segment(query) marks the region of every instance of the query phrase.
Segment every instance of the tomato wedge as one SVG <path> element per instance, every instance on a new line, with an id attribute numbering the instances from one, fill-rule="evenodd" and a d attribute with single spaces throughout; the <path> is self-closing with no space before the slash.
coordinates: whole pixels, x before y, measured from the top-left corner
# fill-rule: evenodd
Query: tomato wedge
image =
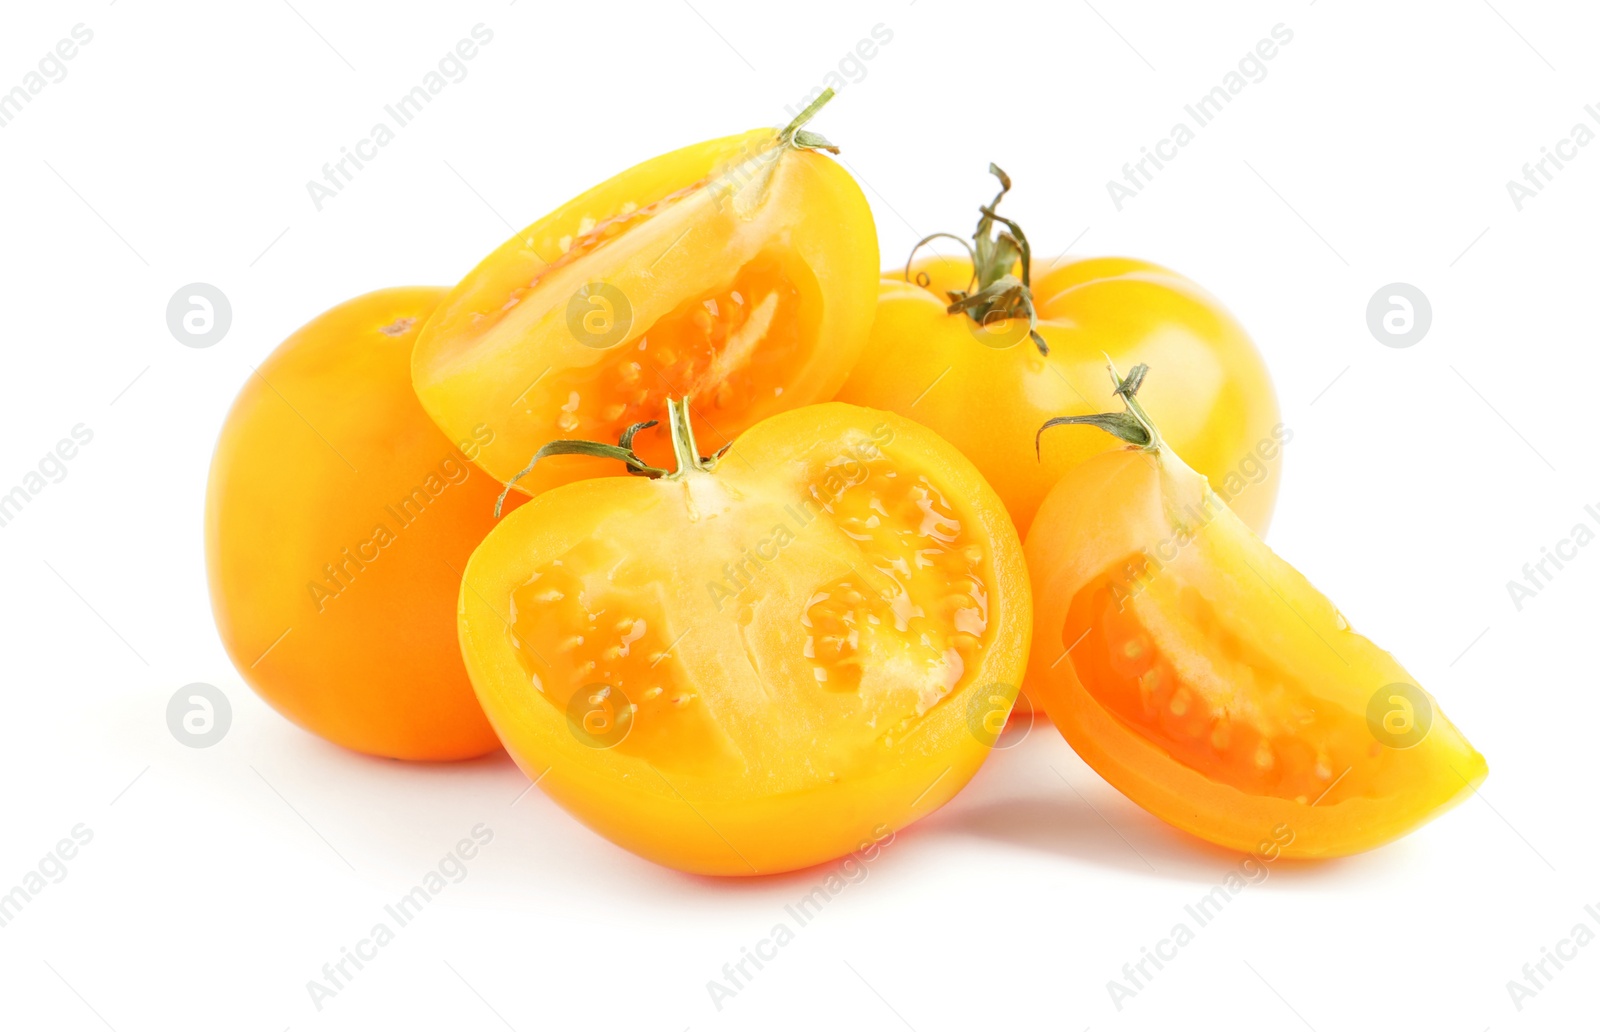
<path id="1" fill-rule="evenodd" d="M 1134 395 L 1147 370 L 1136 365 L 1126 381 L 1113 376 L 1127 413 L 1054 420 L 1099 425 L 1131 445 L 1096 456 L 1063 478 L 1041 505 L 1025 546 L 1035 592 L 1036 620 L 1028 686 L 1076 751 L 1109 782 L 1156 816 L 1212 842 L 1243 850 L 1290 837 L 1284 856 L 1327 857 L 1359 852 L 1401 836 L 1468 796 L 1487 775 L 1487 763 L 1392 656 L 1352 630 L 1335 606 L 1260 540 L 1163 441 Z"/>
<path id="2" fill-rule="evenodd" d="M 800 868 L 843 855 L 938 808 L 969 780 L 994 742 L 990 706 L 1009 709 L 1025 664 L 1032 612 L 1020 545 L 999 500 L 967 460 L 926 428 L 898 416 L 832 402 L 795 410 L 759 422 L 714 461 L 697 458 L 686 404 L 671 405 L 677 470 L 654 468 L 624 447 L 558 442 L 546 454 L 569 448 L 623 460 L 639 477 L 592 478 L 543 493 L 506 518 L 472 555 L 460 594 L 460 636 L 467 669 L 486 712 L 509 752 L 546 793 L 598 833 L 657 863 L 703 874 L 752 875 Z"/>
<path id="3" fill-rule="evenodd" d="M 422 332 L 413 359 L 413 382 L 424 407 L 449 435 L 487 424 L 495 434 L 476 459 L 492 476 L 508 481 L 538 448 L 552 439 L 615 440 L 624 428 L 639 421 L 665 421 L 667 396 L 689 396 L 704 430 L 723 443 L 771 414 L 833 397 L 860 353 L 874 317 L 878 257 L 875 228 L 866 200 L 850 175 L 818 150 L 832 145 L 799 128 L 826 96 L 783 131 L 765 129 L 697 144 L 646 161 L 580 195 L 503 243 L 452 290 Z M 532 495 L 571 480 L 618 474 L 616 463 L 584 458 L 541 467 L 517 485 Z M 673 454 L 664 428 L 641 432 L 634 447 L 658 466 Z"/>

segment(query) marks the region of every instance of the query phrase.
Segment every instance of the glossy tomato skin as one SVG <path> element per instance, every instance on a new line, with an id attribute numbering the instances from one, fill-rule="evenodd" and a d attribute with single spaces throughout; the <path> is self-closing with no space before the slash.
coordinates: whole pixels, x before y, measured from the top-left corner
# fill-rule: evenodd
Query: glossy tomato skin
<path id="1" fill-rule="evenodd" d="M 1088 434 L 1047 434 L 1036 449 L 1036 433 L 1052 417 L 1097 413 L 1115 407 L 1105 369 L 1107 357 L 1125 369 L 1142 361 L 1162 371 L 1141 396 L 1169 443 L 1212 483 L 1248 525 L 1264 534 L 1275 502 L 1282 449 L 1288 437 L 1264 363 L 1245 331 L 1220 303 L 1191 280 L 1153 263 L 1124 258 L 1075 259 L 1033 268 L 1032 289 L 1049 355 L 1043 355 L 1027 337 L 1024 319 L 1000 320 L 984 328 L 963 313 L 947 314 L 947 290 L 967 288 L 973 271 L 970 262 L 931 257 L 902 270 L 883 273 L 873 334 L 838 400 L 897 411 L 934 429 L 972 459 L 1001 496 L 1024 538 L 1046 493 L 1074 466 L 1115 445 L 1108 436 Z"/>
<path id="2" fill-rule="evenodd" d="M 499 745 L 470 688 L 456 643 L 454 613 L 460 569 L 490 527 L 499 485 L 468 461 L 488 432 L 453 443 L 426 417 L 409 386 L 410 351 L 423 322 L 445 292 L 441 287 L 384 289 L 341 304 L 296 331 L 263 362 L 239 393 L 219 438 L 211 468 L 204 525 L 212 606 L 222 640 L 239 673 L 266 701 L 301 726 L 339 745 L 373 755 L 414 760 L 455 760 L 491 753 Z"/>
<path id="3" fill-rule="evenodd" d="M 942 805 L 970 779 L 993 743 L 990 706 L 1008 710 L 1025 662 L 1031 610 L 1020 545 L 999 501 L 969 462 L 925 428 L 895 415 L 831 403 L 780 413 L 745 432 L 711 472 L 693 471 L 682 479 L 598 478 L 540 494 L 496 528 L 472 557 L 460 596 L 460 642 L 474 686 L 509 752 L 541 789 L 596 832 L 656 863 L 693 873 L 744 876 L 803 868 L 869 846 Z"/>
<path id="4" fill-rule="evenodd" d="M 786 144 L 769 128 L 700 143 L 647 160 L 576 197 L 507 240 L 454 287 L 425 328 L 414 355 L 413 382 L 426 410 L 453 437 L 485 424 L 496 433 L 476 459 L 493 476 L 508 482 L 542 444 L 560 438 L 612 441 L 631 423 L 655 419 L 663 425 L 638 435 L 639 453 L 659 464 L 672 454 L 664 429 L 666 397 L 691 396 L 709 447 L 719 446 L 770 414 L 834 397 L 864 345 L 876 309 L 877 241 L 869 207 L 854 180 L 830 157 Z M 516 487 L 530 495 L 580 478 L 620 475 L 613 461 L 583 459 L 536 469 Z"/>
<path id="5" fill-rule="evenodd" d="M 1370 849 L 1407 833 L 1467 797 L 1488 774 L 1485 761 L 1393 657 L 1356 632 L 1327 599 L 1265 545 L 1174 454 L 1119 446 L 1084 463 L 1063 478 L 1039 509 L 1025 546 L 1037 605 L 1028 687 L 1079 755 L 1120 791 L 1160 818 L 1219 845 L 1244 851 L 1272 847 L 1288 857 L 1334 857 Z M 1095 434 L 1082 427 L 1049 432 Z"/>

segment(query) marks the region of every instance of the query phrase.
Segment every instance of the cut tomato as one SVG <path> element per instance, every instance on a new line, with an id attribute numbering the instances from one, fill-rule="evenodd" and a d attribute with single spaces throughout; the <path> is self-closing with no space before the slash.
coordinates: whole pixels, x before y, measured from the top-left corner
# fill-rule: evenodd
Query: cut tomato
<path id="1" fill-rule="evenodd" d="M 635 421 L 665 420 L 667 396 L 690 397 L 704 434 L 720 445 L 771 414 L 833 397 L 865 344 L 875 310 L 877 247 L 871 212 L 853 178 L 814 148 L 826 145 L 798 128 L 804 116 L 784 131 L 762 130 L 699 144 L 651 159 L 591 189 L 511 238 L 465 277 L 425 327 L 414 356 L 413 381 L 424 406 L 447 433 L 486 424 L 496 435 L 476 460 L 493 475 L 509 481 L 539 447 L 553 439 L 613 440 Z M 578 479 L 617 474 L 616 463 L 573 457 L 543 464 L 517 486 L 530 494 Z M 660 427 L 640 434 L 634 446 L 643 457 L 660 465 L 672 455 L 670 440 Z"/>
<path id="2" fill-rule="evenodd" d="M 1210 841 L 1246 851 L 1275 840 L 1289 857 L 1337 856 L 1371 848 L 1404 834 L 1466 797 L 1487 775 L 1486 762 L 1391 655 L 1354 631 L 1329 600 L 1268 548 L 1162 440 L 1132 395 L 1145 370 L 1141 365 L 1119 388 L 1131 408 L 1128 414 L 1059 420 L 1099 424 L 1133 446 L 1099 454 L 1066 475 L 1042 503 L 1025 545 L 1037 604 L 1028 686 L 1076 751 L 1109 782 L 1156 815 Z"/>
<path id="3" fill-rule="evenodd" d="M 628 463 L 651 478 L 598 478 L 543 493 L 501 523 L 473 556 L 463 583 L 460 624 L 463 653 L 481 702 L 511 754 L 548 794 L 603 835 L 656 862 L 699 873 L 742 875 L 789 870 L 841 856 L 938 808 L 972 776 L 993 742 L 990 708 L 1009 709 L 1025 661 L 1030 609 L 1019 543 L 998 498 L 966 459 L 928 430 L 899 416 L 834 403 L 779 414 L 748 430 L 718 461 L 700 460 L 688 436 L 688 407 L 675 404 L 677 472 Z"/>

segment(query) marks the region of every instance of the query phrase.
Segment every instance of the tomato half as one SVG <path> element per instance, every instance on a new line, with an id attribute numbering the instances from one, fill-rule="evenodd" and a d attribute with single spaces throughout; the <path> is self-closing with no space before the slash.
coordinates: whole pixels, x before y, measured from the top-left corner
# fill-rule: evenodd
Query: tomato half
<path id="1" fill-rule="evenodd" d="M 436 429 L 410 389 L 410 353 L 419 329 L 445 292 L 441 287 L 380 290 L 337 306 L 295 332 L 264 361 L 241 390 L 221 432 L 211 466 L 205 523 L 207 562 L 213 608 L 222 641 L 242 677 L 268 702 L 295 722 L 337 744 L 374 755 L 419 760 L 461 759 L 491 752 L 499 745 L 472 692 L 457 647 L 454 616 L 460 570 L 490 528 L 499 485 L 468 461 L 492 432 L 480 426 L 455 443 Z"/>
<path id="2" fill-rule="evenodd" d="M 840 166 L 814 149 L 826 144 L 797 129 L 804 116 L 783 132 L 765 129 L 690 146 L 646 161 L 587 191 L 511 238 L 462 280 L 425 327 L 414 356 L 413 378 L 423 405 L 446 432 L 458 437 L 483 424 L 496 432 L 476 461 L 492 475 L 509 481 L 539 447 L 553 439 L 616 440 L 622 429 L 638 421 L 665 420 L 667 395 L 691 397 L 703 431 L 721 444 L 773 413 L 832 398 L 865 344 L 875 308 L 877 245 L 873 221 L 862 191 Z M 616 463 L 581 458 L 540 467 L 517 485 L 534 494 L 573 479 L 618 474 Z M 639 454 L 660 465 L 673 453 L 661 427 L 639 434 Z"/>
<path id="3" fill-rule="evenodd" d="M 1039 508 L 1025 546 L 1035 594 L 1035 627 L 1028 686 L 1081 757 L 1117 788 L 1158 817 L 1212 842 L 1247 851 L 1275 841 L 1289 857 L 1330 857 L 1365 850 L 1403 835 L 1466 797 L 1488 775 L 1485 761 L 1393 657 L 1353 630 L 1332 603 L 1261 541 L 1155 431 L 1151 418 L 1132 396 L 1145 370 L 1137 366 L 1125 383 L 1130 412 L 1098 423 L 1134 445 L 1099 454 L 1064 477 Z M 1048 430 L 1043 436 L 1095 434 L 1086 428 Z"/>
<path id="4" fill-rule="evenodd" d="M 688 429 L 688 406 L 673 404 L 677 471 L 633 469 L 654 476 L 590 479 L 542 493 L 502 522 L 472 556 L 461 591 L 460 636 L 467 667 L 487 714 L 521 768 L 570 813 L 613 841 L 658 863 L 701 874 L 752 875 L 795 869 L 843 855 L 938 808 L 966 783 L 986 755 L 1025 666 L 1031 609 L 1020 545 L 1000 502 L 969 461 L 930 431 L 902 417 L 833 402 L 770 417 L 744 433 L 718 461 L 699 460 Z"/>
<path id="5" fill-rule="evenodd" d="M 1047 435 L 1036 451 L 1036 430 L 1052 416 L 1097 413 L 1114 403 L 1102 371 L 1107 358 L 1125 366 L 1141 361 L 1163 370 L 1162 382 L 1149 385 L 1145 402 L 1170 441 L 1257 532 L 1264 533 L 1275 501 L 1285 432 L 1265 365 L 1245 331 L 1217 300 L 1187 278 L 1153 263 L 1126 258 L 1097 258 L 1035 264 L 1016 224 L 985 213 L 975 237 L 974 261 L 933 257 L 882 274 L 878 315 L 868 344 L 838 399 L 893 411 L 925 423 L 971 458 L 1005 502 L 1021 534 L 1026 535 L 1042 498 L 1066 472 L 1109 445 L 1089 434 Z M 1011 184 L 994 168 L 1004 187 L 987 209 L 991 213 Z M 1036 318 L 1036 340 L 1029 337 L 1030 314 Z"/>

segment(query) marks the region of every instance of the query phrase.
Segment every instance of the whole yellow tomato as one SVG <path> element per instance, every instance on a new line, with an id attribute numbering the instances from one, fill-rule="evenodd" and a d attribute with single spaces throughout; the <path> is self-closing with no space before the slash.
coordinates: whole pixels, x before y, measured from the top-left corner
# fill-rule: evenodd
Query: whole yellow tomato
<path id="1" fill-rule="evenodd" d="M 468 670 L 487 714 L 520 767 L 570 813 L 618 844 L 663 865 L 704 874 L 749 875 L 793 870 L 843 855 L 933 811 L 959 791 L 983 761 L 1013 700 L 1026 657 L 1031 607 L 1019 543 L 999 500 L 968 460 L 926 428 L 895 415 L 829 402 L 776 415 L 745 431 L 719 459 L 700 459 L 684 402 L 671 405 L 675 470 L 652 467 L 627 448 L 559 441 L 543 454 L 572 449 L 615 459 L 640 476 L 589 479 L 542 493 L 496 527 L 473 555 L 460 594 L 460 636 Z"/>
<path id="2" fill-rule="evenodd" d="M 460 759 L 489 753 L 500 745 L 472 693 L 455 638 L 455 605 L 465 561 L 491 527 L 498 485 L 468 460 L 492 434 L 480 425 L 454 443 L 439 431 L 419 405 L 410 386 L 410 354 L 419 329 L 445 292 L 441 287 L 380 290 L 338 305 L 295 332 L 254 371 L 232 407 L 217 444 L 210 473 L 205 523 L 207 563 L 214 614 L 223 643 L 242 676 L 265 700 L 298 724 L 339 745 L 375 755 L 418 760 Z"/>
<path id="3" fill-rule="evenodd" d="M 826 96 L 784 130 L 764 129 L 690 146 L 646 161 L 589 190 L 518 233 L 478 265 L 449 294 L 423 331 L 412 362 L 415 388 L 425 408 L 448 434 L 462 437 L 481 424 L 495 431 L 476 461 L 500 480 L 509 480 L 542 445 L 553 439 L 614 440 L 631 423 L 665 420 L 667 395 L 690 397 L 703 429 L 719 446 L 771 414 L 833 397 L 860 353 L 873 320 L 878 260 L 875 228 L 865 198 L 847 171 L 817 150 L 832 146 L 799 128 Z M 581 455 L 544 463 L 517 486 L 529 494 L 590 476 L 618 475 L 617 465 Z M 638 453 L 659 464 L 672 456 L 671 443 L 660 426 L 638 435 Z"/>
<path id="4" fill-rule="evenodd" d="M 1052 416 L 1097 413 L 1113 402 L 1102 372 L 1107 357 L 1120 363 L 1146 362 L 1163 370 L 1162 382 L 1147 388 L 1146 406 L 1164 428 L 1167 438 L 1257 532 L 1264 533 L 1275 501 L 1282 445 L 1288 439 L 1264 363 L 1246 333 L 1218 302 L 1194 283 L 1161 266 L 1128 258 L 1094 258 L 1036 266 L 1025 236 L 1014 223 L 993 213 L 1011 182 L 994 166 L 1003 188 L 982 213 L 969 261 L 929 258 L 883 275 L 873 333 L 838 400 L 895 411 L 927 425 L 968 455 L 1000 495 L 1022 535 L 1026 535 L 1042 498 L 1067 471 L 1108 446 L 1093 435 L 1054 435 L 1035 445 L 1038 427 Z"/>
<path id="5" fill-rule="evenodd" d="M 1025 547 L 1035 594 L 1035 630 L 1027 686 L 1078 754 L 1116 787 L 1156 816 L 1216 844 L 1294 857 L 1331 857 L 1369 849 L 1408 832 L 1468 796 L 1487 775 L 1487 763 L 1392 656 L 1353 630 L 1332 603 L 1264 544 L 1178 455 L 1134 397 L 1146 369 L 1139 365 L 1118 387 L 1128 412 L 1053 422 L 1093 422 L 1127 443 L 1081 464 L 1058 483 L 1038 510 Z M 1043 436 L 1104 436 L 1088 429 L 1057 429 Z"/>

